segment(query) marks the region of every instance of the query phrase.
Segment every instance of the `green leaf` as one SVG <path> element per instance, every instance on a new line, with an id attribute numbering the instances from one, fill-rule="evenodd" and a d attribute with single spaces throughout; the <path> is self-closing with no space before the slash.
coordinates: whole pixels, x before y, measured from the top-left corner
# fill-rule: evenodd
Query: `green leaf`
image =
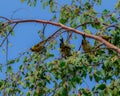
<path id="1" fill-rule="evenodd" d="M 106 88 L 106 84 L 102 84 L 98 85 L 97 89 L 104 90 Z"/>
<path id="2" fill-rule="evenodd" d="M 65 19 L 61 18 L 59 21 L 60 23 L 65 24 L 67 21 L 67 19 Z"/>
<path id="3" fill-rule="evenodd" d="M 115 6 L 116 9 L 120 9 L 120 1 L 118 0 L 118 1 Z"/>
<path id="4" fill-rule="evenodd" d="M 24 1 L 25 0 L 21 0 L 22 4 Z"/>
<path id="5" fill-rule="evenodd" d="M 101 70 L 100 73 L 101 73 L 104 78 L 105 76 L 105 70 Z"/>
<path id="6" fill-rule="evenodd" d="M 26 95 L 27 96 L 31 96 L 32 92 L 30 91 L 28 91 Z"/>
<path id="7" fill-rule="evenodd" d="M 15 34 L 12 30 L 11 35 L 14 36 L 15 36 Z"/>
<path id="8" fill-rule="evenodd" d="M 18 62 L 19 62 L 19 58 L 16 58 L 15 61 Z"/>
<path id="9" fill-rule="evenodd" d="M 30 87 L 30 82 L 27 81 L 26 83 L 26 87 Z"/>
<path id="10" fill-rule="evenodd" d="M 106 9 L 104 9 L 103 14 L 106 15 L 110 13 L 110 11 Z"/>
<path id="11" fill-rule="evenodd" d="M 63 61 L 60 62 L 60 66 L 62 69 L 65 65 L 65 62 Z"/>
<path id="12" fill-rule="evenodd" d="M 7 72 L 11 73 L 12 71 L 12 67 L 10 66 L 7 67 Z"/>
<path id="13" fill-rule="evenodd" d="M 8 61 L 7 65 L 9 65 L 15 63 L 15 60 L 12 60 Z"/>
<path id="14" fill-rule="evenodd" d="M 47 54 L 48 58 L 50 57 L 54 57 L 54 54 L 49 54 L 51 53 Z"/>
<path id="15" fill-rule="evenodd" d="M 89 77 L 89 78 L 91 82 L 93 78 L 93 74 L 91 73 L 90 72 Z"/>
<path id="16" fill-rule="evenodd" d="M 49 5 L 52 1 L 53 3 L 53 0 L 49 0 Z"/>
<path id="17" fill-rule="evenodd" d="M 90 3 L 91 2 L 86 2 L 84 6 L 88 11 L 92 6 Z"/>
<path id="18" fill-rule="evenodd" d="M 22 65 L 21 64 L 19 68 L 22 73 L 24 70 L 24 66 Z"/>
<path id="19" fill-rule="evenodd" d="M 111 19 L 113 22 L 117 22 L 116 14 L 114 12 L 111 17 Z"/>
<path id="20" fill-rule="evenodd" d="M 2 64 L 0 64 L 0 70 L 2 73 Z"/>
<path id="21" fill-rule="evenodd" d="M 0 82 L 0 89 L 3 84 L 3 81 L 1 79 Z"/>
<path id="22" fill-rule="evenodd" d="M 91 31 L 86 29 L 85 28 L 85 33 L 91 34 Z"/>
<path id="23" fill-rule="evenodd" d="M 94 73 L 94 78 L 96 82 L 99 82 L 101 79 L 98 74 Z"/>
<path id="24" fill-rule="evenodd" d="M 46 5 L 47 7 L 49 3 L 48 0 L 46 3 L 45 1 L 42 5 L 42 8 L 45 9 Z"/>
<path id="25" fill-rule="evenodd" d="M 27 57 L 26 55 L 23 59 L 24 64 L 26 61 L 27 63 Z"/>

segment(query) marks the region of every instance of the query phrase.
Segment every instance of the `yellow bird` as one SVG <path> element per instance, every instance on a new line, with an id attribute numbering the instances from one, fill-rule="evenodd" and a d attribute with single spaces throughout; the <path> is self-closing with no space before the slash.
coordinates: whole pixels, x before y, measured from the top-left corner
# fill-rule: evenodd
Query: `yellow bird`
<path id="1" fill-rule="evenodd" d="M 110 42 L 111 38 L 111 36 L 104 35 L 100 36 L 107 41 Z"/>
<path id="2" fill-rule="evenodd" d="M 60 50 L 62 57 L 67 57 L 71 56 L 71 50 L 70 46 L 66 45 L 63 40 L 63 38 L 61 38 L 60 41 Z"/>
<path id="3" fill-rule="evenodd" d="M 33 52 L 41 52 L 45 50 L 45 45 L 47 41 L 48 40 L 44 40 L 42 41 L 37 44 L 33 46 L 31 46 L 33 47 L 29 49 Z"/>
<path id="4" fill-rule="evenodd" d="M 82 44 L 81 43 L 82 48 L 85 53 L 91 53 L 92 49 L 89 41 L 85 39 L 87 38 L 83 37 Z"/>

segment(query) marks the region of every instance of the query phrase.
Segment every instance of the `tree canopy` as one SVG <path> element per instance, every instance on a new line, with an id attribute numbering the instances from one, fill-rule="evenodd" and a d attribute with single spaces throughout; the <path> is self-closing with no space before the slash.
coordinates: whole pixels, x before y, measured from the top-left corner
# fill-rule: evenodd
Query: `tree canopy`
<path id="1" fill-rule="evenodd" d="M 115 9 L 111 10 L 102 8 L 102 11 L 96 10 L 96 6 L 102 7 L 102 0 L 69 0 L 69 2 L 60 3 L 63 1 L 55 0 L 21 0 L 22 3 L 27 3 L 28 6 L 35 7 L 40 3 L 40 7 L 44 9 L 49 7 L 48 11 L 51 12 L 52 16 L 49 20 L 37 19 L 38 18 L 32 19 L 22 19 L 20 20 L 7 18 L 9 17 L 0 16 L 0 49 L 3 49 L 3 53 L 0 54 L 6 54 L 6 64 L 1 63 L 1 58 L 0 61 L 0 69 L 1 73 L 5 75 L 5 79 L 0 79 L 0 94 L 4 96 L 25 96 L 23 95 L 30 96 L 118 96 L 120 93 L 120 0 L 117 1 L 115 5 L 110 5 Z M 23 52 L 22 52 L 16 57 L 12 59 L 7 59 L 10 55 L 8 51 L 10 42 L 9 41 L 9 37 L 14 35 L 15 31 L 14 28 L 20 24 L 25 24 L 27 23 L 36 23 L 41 25 L 41 29 L 38 31 L 38 35 L 41 39 L 41 41 L 32 46 Z M 56 26 L 56 31 L 52 32 L 48 34 L 46 30 L 52 26 L 54 29 Z M 17 64 L 18 68 L 17 72 L 12 69 Z"/>

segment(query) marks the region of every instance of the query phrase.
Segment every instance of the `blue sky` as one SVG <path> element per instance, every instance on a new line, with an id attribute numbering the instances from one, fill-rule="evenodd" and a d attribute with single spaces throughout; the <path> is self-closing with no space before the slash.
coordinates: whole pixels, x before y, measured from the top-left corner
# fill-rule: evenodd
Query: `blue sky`
<path id="1" fill-rule="evenodd" d="M 48 11 L 49 9 L 47 8 L 44 10 L 43 11 L 39 2 L 36 7 L 30 7 L 25 3 L 21 3 L 20 0 L 0 0 L 0 16 L 4 16 L 13 19 L 43 19 L 48 20 L 52 18 L 52 14 Z M 18 53 L 22 52 L 29 49 L 29 48 L 35 44 L 40 41 L 40 39 L 37 33 L 38 29 L 40 29 L 41 25 L 34 23 L 28 23 L 26 24 L 20 24 L 16 27 L 15 28 L 15 36 L 13 37 L 9 37 L 9 40 L 12 45 L 9 50 L 9 59 L 12 59 L 18 56 Z M 96 7 L 96 10 L 99 10 L 101 12 L 103 8 L 112 10 L 113 8 L 112 6 L 118 1 L 116 0 L 101 0 L 103 1 L 102 6 L 100 6 Z M 1 49 L 0 50 L 0 63 L 5 63 L 5 55 L 3 55 Z M 54 32 L 56 29 L 57 28 L 52 28 L 51 26 L 47 29 L 48 33 Z M 69 0 L 58 0 L 58 2 L 62 3 L 69 2 Z M 19 68 L 16 66 L 13 68 L 16 70 Z M 0 72 L 0 77 L 1 79 L 3 75 Z"/>

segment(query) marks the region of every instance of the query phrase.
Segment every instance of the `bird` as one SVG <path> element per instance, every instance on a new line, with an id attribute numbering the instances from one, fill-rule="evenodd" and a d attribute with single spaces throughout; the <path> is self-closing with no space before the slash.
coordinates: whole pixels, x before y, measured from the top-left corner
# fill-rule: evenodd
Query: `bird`
<path id="1" fill-rule="evenodd" d="M 45 45 L 47 41 L 48 40 L 44 40 L 40 42 L 30 48 L 31 51 L 34 52 L 40 53 L 46 50 Z"/>
<path id="2" fill-rule="evenodd" d="M 91 53 L 91 50 L 92 48 L 89 41 L 87 40 L 86 40 L 85 36 L 83 36 L 82 45 L 81 43 L 82 48 L 85 53 Z"/>
<path id="3" fill-rule="evenodd" d="M 100 36 L 107 41 L 110 42 L 111 38 L 112 40 L 111 36 L 104 35 Z"/>
<path id="4" fill-rule="evenodd" d="M 62 57 L 67 57 L 71 56 L 71 50 L 70 46 L 66 45 L 64 42 L 63 38 L 60 38 L 60 50 Z"/>

